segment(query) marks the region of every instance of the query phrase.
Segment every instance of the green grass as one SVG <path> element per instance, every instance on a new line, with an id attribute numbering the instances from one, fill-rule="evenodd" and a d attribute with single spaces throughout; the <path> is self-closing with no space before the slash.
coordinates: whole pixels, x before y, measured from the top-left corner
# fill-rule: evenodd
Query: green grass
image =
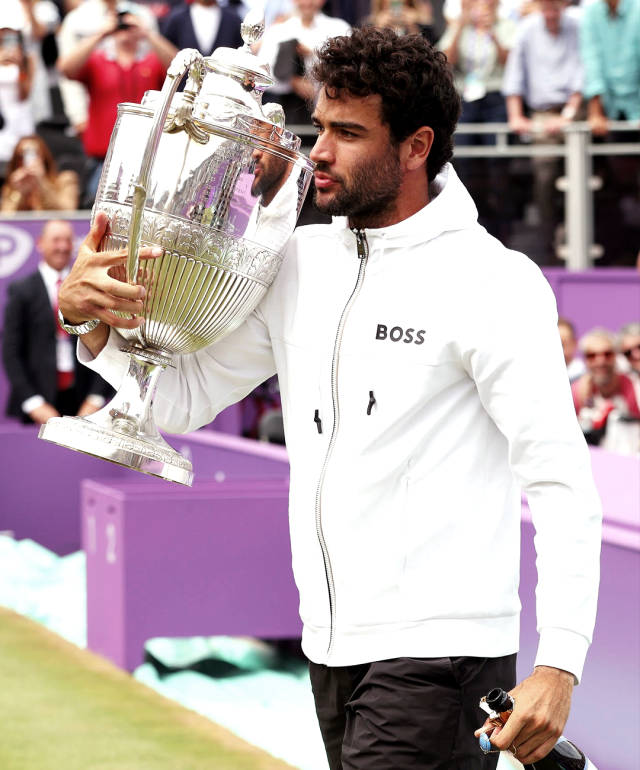
<path id="1" fill-rule="evenodd" d="M 0 770 L 285 770 L 288 766 L 244 742 L 219 726 L 152 691 L 100 657 L 78 648 L 39 625 L 4 608 L 0 608 Z"/>

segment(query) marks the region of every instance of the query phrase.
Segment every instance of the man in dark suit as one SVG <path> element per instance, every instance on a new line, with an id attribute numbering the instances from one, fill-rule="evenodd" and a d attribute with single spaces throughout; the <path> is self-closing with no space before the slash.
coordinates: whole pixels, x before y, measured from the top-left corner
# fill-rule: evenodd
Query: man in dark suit
<path id="1" fill-rule="evenodd" d="M 198 49 L 203 55 L 208 56 L 218 47 L 227 47 L 236 48 L 242 45 L 243 41 L 240 33 L 240 17 L 235 11 L 229 8 L 220 7 L 215 0 L 195 0 L 189 5 L 175 9 L 168 15 L 162 24 L 163 35 L 179 49 L 188 48 Z"/>
<path id="2" fill-rule="evenodd" d="M 75 354 L 75 340 L 64 332 L 56 322 L 57 304 L 57 288 L 69 271 L 73 247 L 73 231 L 69 221 L 53 220 L 45 224 L 37 244 L 43 259 L 37 271 L 9 285 L 5 314 L 3 346 L 3 360 L 10 386 L 10 393 L 6 411 L 8 415 L 20 418 L 25 423 L 43 423 L 59 414 L 88 415 L 102 406 L 111 389 L 101 378 L 77 362 Z"/>

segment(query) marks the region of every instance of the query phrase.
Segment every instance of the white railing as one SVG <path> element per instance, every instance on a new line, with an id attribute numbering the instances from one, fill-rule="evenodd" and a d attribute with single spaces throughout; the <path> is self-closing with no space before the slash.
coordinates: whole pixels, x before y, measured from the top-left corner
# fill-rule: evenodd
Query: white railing
<path id="1" fill-rule="evenodd" d="M 563 157 L 565 161 L 565 175 L 557 180 L 557 187 L 565 194 L 565 220 L 566 242 L 559 250 L 559 256 L 564 259 L 569 270 L 578 271 L 588 269 L 603 252 L 602 247 L 594 243 L 594 212 L 593 191 L 599 188 L 601 181 L 593 176 L 593 157 L 597 155 L 640 155 L 640 142 L 610 142 L 594 143 L 588 122 L 576 122 L 568 125 L 564 131 L 566 141 L 562 144 L 528 143 L 508 144 L 509 136 L 513 134 L 506 123 L 459 124 L 456 134 L 495 135 L 495 144 L 491 145 L 455 147 L 455 157 L 462 158 L 474 157 L 495 158 L 526 157 Z M 303 146 L 310 147 L 316 131 L 311 125 L 295 125 L 288 128 L 303 138 Z M 610 131 L 623 132 L 639 131 L 640 122 L 615 121 L 609 124 Z"/>

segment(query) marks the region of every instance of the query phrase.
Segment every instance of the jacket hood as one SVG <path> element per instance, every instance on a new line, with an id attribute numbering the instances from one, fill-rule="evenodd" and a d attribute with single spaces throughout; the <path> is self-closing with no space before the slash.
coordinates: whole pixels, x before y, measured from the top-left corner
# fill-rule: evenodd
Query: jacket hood
<path id="1" fill-rule="evenodd" d="M 430 186 L 430 201 L 425 207 L 406 219 L 384 228 L 366 228 L 365 232 L 369 242 L 373 244 L 377 238 L 384 239 L 386 248 L 402 248 L 414 243 L 418 239 L 423 243 L 433 239 L 448 231 L 453 231 L 465 229 L 476 224 L 478 215 L 477 209 L 468 191 L 460 180 L 451 164 L 447 162 Z M 351 235 L 347 217 L 334 217 L 331 226 L 345 237 Z"/>

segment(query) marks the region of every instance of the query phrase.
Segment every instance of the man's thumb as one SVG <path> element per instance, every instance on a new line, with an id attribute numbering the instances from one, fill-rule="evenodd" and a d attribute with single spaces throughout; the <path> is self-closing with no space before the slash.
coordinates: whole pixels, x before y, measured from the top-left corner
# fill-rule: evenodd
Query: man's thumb
<path id="1" fill-rule="evenodd" d="M 86 245 L 94 251 L 97 251 L 100 243 L 106 231 L 109 221 L 107 214 L 105 212 L 99 211 L 96 215 L 86 239 Z"/>

